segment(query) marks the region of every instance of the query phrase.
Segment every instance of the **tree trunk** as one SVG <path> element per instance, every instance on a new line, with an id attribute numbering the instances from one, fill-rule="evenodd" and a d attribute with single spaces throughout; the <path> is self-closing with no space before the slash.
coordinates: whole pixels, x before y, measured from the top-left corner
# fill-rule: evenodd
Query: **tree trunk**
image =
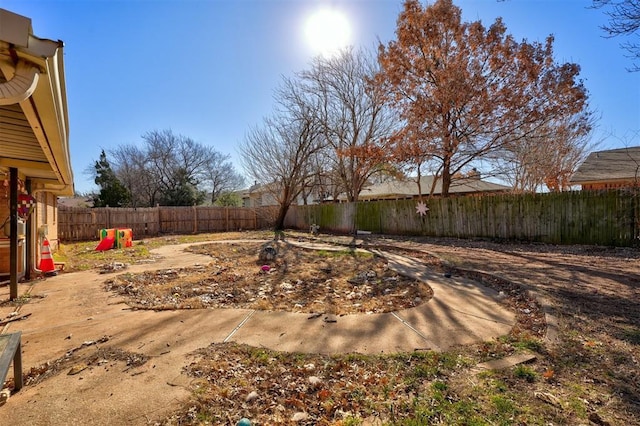
<path id="1" fill-rule="evenodd" d="M 449 156 L 445 156 L 443 163 L 442 178 L 442 184 L 441 197 L 449 197 L 449 190 L 451 183 L 451 172 L 450 168 L 451 164 L 450 165 L 451 160 Z"/>
<path id="2" fill-rule="evenodd" d="M 274 229 L 276 232 L 285 230 L 284 229 L 284 224 L 285 218 L 289 208 L 289 205 L 285 205 L 283 204 L 279 206 L 278 213 L 277 217 L 275 222 Z"/>

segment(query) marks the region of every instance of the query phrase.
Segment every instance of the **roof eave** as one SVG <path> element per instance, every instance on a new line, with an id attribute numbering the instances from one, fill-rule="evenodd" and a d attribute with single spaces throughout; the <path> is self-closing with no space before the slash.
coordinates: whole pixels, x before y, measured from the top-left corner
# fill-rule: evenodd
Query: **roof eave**
<path id="1" fill-rule="evenodd" d="M 43 72 L 36 88 L 30 98 L 20 102 L 21 107 L 31 125 L 44 152 L 58 180 L 55 184 L 44 185 L 58 195 L 74 195 L 73 176 L 69 148 L 68 117 L 63 59 L 63 42 L 40 39 L 31 35 L 29 47 L 17 51 L 18 57 L 38 65 Z"/>

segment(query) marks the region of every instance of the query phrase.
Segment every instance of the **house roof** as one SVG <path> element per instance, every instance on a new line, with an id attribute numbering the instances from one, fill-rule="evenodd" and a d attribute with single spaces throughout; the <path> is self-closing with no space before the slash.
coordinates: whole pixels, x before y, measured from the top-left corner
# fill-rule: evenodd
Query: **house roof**
<path id="1" fill-rule="evenodd" d="M 584 184 L 606 182 L 626 181 L 640 179 L 640 146 L 636 147 L 632 147 L 592 152 L 578 168 L 570 180 L 570 184 Z"/>
<path id="2" fill-rule="evenodd" d="M 93 207 L 94 201 L 92 197 L 58 197 L 57 202 L 58 206 L 71 207 Z"/>
<path id="3" fill-rule="evenodd" d="M 30 19 L 0 8 L 0 173 L 10 168 L 18 168 L 19 178 L 32 180 L 32 190 L 45 190 L 61 195 L 73 195 L 73 175 L 71 166 L 69 146 L 69 131 L 62 42 L 39 38 L 33 35 Z"/>
<path id="4" fill-rule="evenodd" d="M 396 180 L 366 187 L 359 193 L 359 200 L 399 199 L 404 198 L 411 198 L 419 195 L 417 182 L 414 180 Z M 482 180 L 478 178 L 461 178 L 453 180 L 449 189 L 449 194 L 459 194 L 495 192 L 504 192 L 509 191 L 513 188 L 510 187 Z M 435 176 L 425 176 L 420 179 L 422 195 L 430 194 Z M 438 179 L 434 191 L 434 195 L 438 195 L 442 193 L 442 179 Z M 339 198 L 344 199 L 343 194 Z"/>

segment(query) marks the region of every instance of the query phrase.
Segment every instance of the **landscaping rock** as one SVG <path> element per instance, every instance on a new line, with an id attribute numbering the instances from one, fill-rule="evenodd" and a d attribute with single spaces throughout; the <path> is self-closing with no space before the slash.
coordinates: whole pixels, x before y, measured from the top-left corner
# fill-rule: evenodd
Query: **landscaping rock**
<path id="1" fill-rule="evenodd" d="M 321 385 L 323 380 L 316 376 L 310 376 L 308 379 L 309 384 L 314 387 L 317 387 Z"/>
<path id="2" fill-rule="evenodd" d="M 277 250 L 272 246 L 269 245 L 264 247 L 260 250 L 259 257 L 261 261 L 274 261 L 277 255 Z"/>
<path id="3" fill-rule="evenodd" d="M 249 393 L 245 399 L 246 402 L 252 402 L 258 399 L 259 396 L 257 392 L 255 391 L 253 391 Z"/>
<path id="4" fill-rule="evenodd" d="M 308 418 L 309 417 L 307 413 L 303 412 L 296 412 L 292 417 L 291 421 L 292 420 L 294 422 L 299 422 L 306 421 Z"/>

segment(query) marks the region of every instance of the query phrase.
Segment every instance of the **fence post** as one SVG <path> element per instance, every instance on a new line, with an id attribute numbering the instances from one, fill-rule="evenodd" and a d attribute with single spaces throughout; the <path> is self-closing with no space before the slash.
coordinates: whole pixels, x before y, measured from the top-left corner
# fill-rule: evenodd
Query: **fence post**
<path id="1" fill-rule="evenodd" d="M 197 212 L 197 208 L 195 204 L 192 206 L 193 222 L 193 233 L 196 234 L 198 230 Z"/>

